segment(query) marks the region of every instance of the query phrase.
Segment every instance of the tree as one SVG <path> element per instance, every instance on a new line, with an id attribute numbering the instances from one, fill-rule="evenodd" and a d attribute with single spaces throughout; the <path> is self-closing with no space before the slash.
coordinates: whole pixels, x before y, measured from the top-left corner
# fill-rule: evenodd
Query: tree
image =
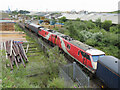
<path id="1" fill-rule="evenodd" d="M 18 12 L 18 13 L 23 14 L 30 13 L 30 12 L 25 10 L 21 10 L 19 11 Z"/>
<path id="2" fill-rule="evenodd" d="M 77 18 L 76 21 L 80 21 L 80 18 Z"/>
<path id="3" fill-rule="evenodd" d="M 99 17 L 98 19 L 96 19 L 95 23 L 97 24 L 95 25 L 101 28 L 101 23 L 102 25 L 101 20 Z"/>
<path id="4" fill-rule="evenodd" d="M 112 21 L 110 20 L 105 20 L 102 24 L 102 28 L 103 28 L 108 31 L 109 31 L 111 24 L 112 26 Z"/>
<path id="5" fill-rule="evenodd" d="M 17 15 L 18 13 L 16 10 L 11 12 L 13 13 L 11 14 Z"/>
<path id="6" fill-rule="evenodd" d="M 59 22 L 62 23 L 67 21 L 66 17 L 62 16 L 64 17 L 59 18 Z"/>
<path id="7" fill-rule="evenodd" d="M 88 29 L 92 29 L 96 27 L 95 23 L 94 23 L 90 20 L 85 22 Z"/>

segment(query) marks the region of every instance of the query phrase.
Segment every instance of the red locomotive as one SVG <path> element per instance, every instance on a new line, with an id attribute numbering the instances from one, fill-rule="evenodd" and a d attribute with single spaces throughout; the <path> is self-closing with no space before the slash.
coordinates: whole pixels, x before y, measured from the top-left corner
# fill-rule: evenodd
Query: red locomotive
<path id="1" fill-rule="evenodd" d="M 31 31 L 32 31 L 41 36 L 45 39 L 50 42 L 54 45 L 56 45 L 60 48 L 66 53 L 77 61 L 85 67 L 90 71 L 93 73 L 94 73 L 97 68 L 97 61 L 99 57 L 105 56 L 105 53 L 104 52 L 94 48 L 83 43 L 79 41 L 75 40 L 74 40 L 70 37 L 63 34 L 55 31 L 53 30 L 48 29 L 41 27 L 41 26 L 30 23 L 31 24 L 25 24 L 25 28 L 26 27 Z"/>

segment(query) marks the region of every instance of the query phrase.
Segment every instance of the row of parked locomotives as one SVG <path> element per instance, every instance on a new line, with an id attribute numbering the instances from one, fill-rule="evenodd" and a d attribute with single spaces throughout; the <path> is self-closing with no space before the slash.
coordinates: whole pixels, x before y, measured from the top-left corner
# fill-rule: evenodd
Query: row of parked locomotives
<path id="1" fill-rule="evenodd" d="M 108 79 L 110 80 L 114 80 L 114 77 L 114 76 L 118 78 L 117 79 L 114 83 L 116 82 L 118 85 L 116 86 L 111 86 L 114 84 L 110 84 L 110 88 L 111 87 L 116 88 L 118 88 L 119 84 L 120 78 L 120 73 L 114 71 L 111 67 L 112 66 L 107 66 L 108 63 L 112 65 L 115 65 L 117 61 L 117 66 L 119 60 L 111 58 L 109 61 L 109 58 L 105 58 L 103 61 L 102 57 L 106 57 L 104 52 L 100 50 L 94 48 L 79 41 L 75 40 L 72 38 L 68 36 L 61 33 L 57 32 L 56 31 L 41 27 L 42 26 L 31 23 L 25 23 L 25 27 L 31 31 L 35 33 L 54 45 L 56 45 L 71 57 L 74 59 L 82 65 L 87 69 L 92 72 L 92 73 L 97 74 L 98 78 L 99 76 L 101 80 L 106 83 L 107 82 L 103 80 L 107 77 L 112 78 L 113 78 L 113 79 Z M 109 72 L 107 71 L 105 71 L 103 72 L 102 67 L 103 63 L 100 62 L 105 61 L 104 65 L 104 69 L 109 70 Z M 101 77 L 102 73 L 106 73 L 105 74 L 105 75 L 102 76 L 104 77 Z M 109 74 L 110 71 L 112 75 L 109 76 Z M 112 81 L 109 81 L 108 83 L 112 83 Z M 108 84 L 107 84 L 108 88 L 109 86 Z M 99 60 L 99 64 L 98 62 Z"/>

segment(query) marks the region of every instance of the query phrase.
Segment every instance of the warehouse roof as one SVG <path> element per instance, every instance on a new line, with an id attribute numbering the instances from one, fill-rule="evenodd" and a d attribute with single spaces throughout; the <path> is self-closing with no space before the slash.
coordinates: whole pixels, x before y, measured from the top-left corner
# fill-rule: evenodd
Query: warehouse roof
<path id="1" fill-rule="evenodd" d="M 4 23 L 2 22 L 9 23 L 15 23 L 15 21 L 13 20 L 0 20 L 0 23 Z"/>
<path id="2" fill-rule="evenodd" d="M 86 21 L 90 20 L 94 21 L 99 18 L 100 18 L 102 22 L 106 20 L 111 20 L 113 24 L 118 24 L 118 17 L 120 17 L 120 14 L 116 14 L 102 13 L 97 13 L 83 14 L 74 14 L 62 13 L 62 16 L 58 17 L 59 18 L 63 17 L 64 15 L 67 19 L 76 20 L 78 18 L 80 18 L 82 20 L 88 20 Z"/>

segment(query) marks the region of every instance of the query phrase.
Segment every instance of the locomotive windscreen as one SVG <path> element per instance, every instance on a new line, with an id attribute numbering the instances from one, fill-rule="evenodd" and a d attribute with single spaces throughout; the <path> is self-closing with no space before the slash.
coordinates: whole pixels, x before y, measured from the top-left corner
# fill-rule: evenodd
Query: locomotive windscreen
<path id="1" fill-rule="evenodd" d="M 94 62 L 97 62 L 99 58 L 99 57 L 106 56 L 104 55 L 93 55 L 92 57 Z"/>

